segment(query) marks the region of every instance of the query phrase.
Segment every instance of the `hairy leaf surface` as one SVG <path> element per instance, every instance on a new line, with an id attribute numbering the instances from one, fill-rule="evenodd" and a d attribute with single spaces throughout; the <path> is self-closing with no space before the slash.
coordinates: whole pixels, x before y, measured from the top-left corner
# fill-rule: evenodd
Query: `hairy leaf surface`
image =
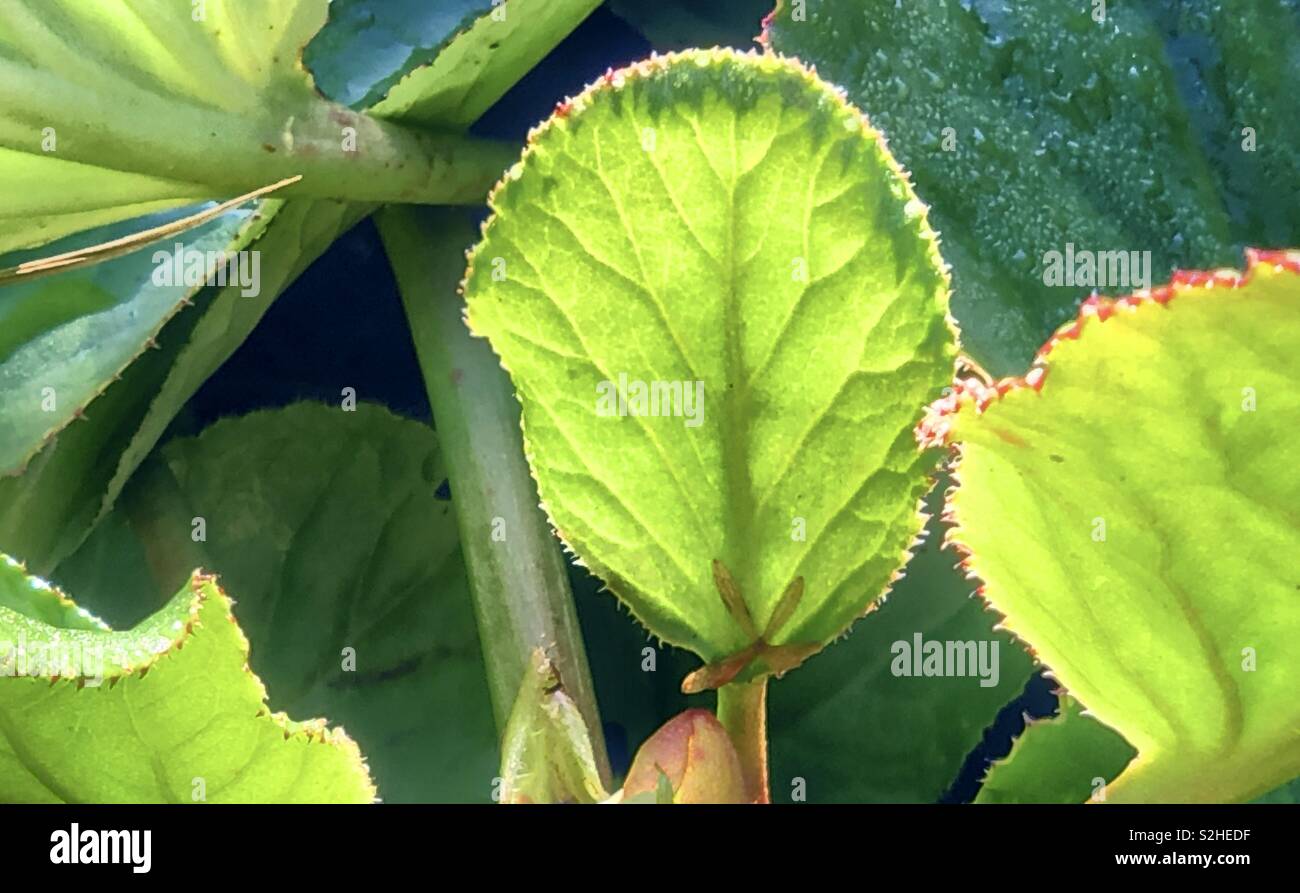
<path id="1" fill-rule="evenodd" d="M 489 337 L 520 392 L 527 446 L 541 496 L 561 536 L 654 633 L 716 662 L 754 645 L 757 630 L 791 662 L 833 638 L 885 590 L 922 524 L 917 511 L 936 457 L 918 452 L 909 431 L 920 404 L 950 380 L 955 345 L 945 314 L 947 285 L 923 209 L 878 137 L 859 114 L 807 71 L 785 61 L 718 50 L 660 57 L 605 77 L 535 133 L 525 156 L 491 197 L 495 215 L 473 257 L 465 285 L 471 329 Z M 794 611 L 768 630 L 779 604 Z M 730 610 L 718 590 L 729 576 Z M 753 669 L 776 669 L 760 654 Z"/>
<path id="2" fill-rule="evenodd" d="M 175 243 L 170 241 L 111 262 L 0 287 L 0 392 L 6 397 L 0 420 L 0 476 L 17 473 L 47 440 L 68 424 L 135 359 L 174 314 L 200 290 L 202 282 L 186 285 L 184 258 L 177 281 L 173 263 L 155 263 L 155 254 L 174 256 Z M 189 250 L 203 253 L 202 274 L 215 273 L 215 265 L 207 262 L 207 252 L 234 251 L 247 246 L 263 229 L 257 215 L 245 211 L 229 214 L 186 235 Z M 76 241 L 90 244 L 106 240 L 109 228 L 84 235 Z"/>
<path id="3" fill-rule="evenodd" d="M 510 804 L 575 802 L 595 804 L 608 796 L 601 782 L 588 729 L 579 708 L 565 691 L 554 668 L 540 648 L 533 652 L 503 735 L 501 777 L 501 802 Z"/>

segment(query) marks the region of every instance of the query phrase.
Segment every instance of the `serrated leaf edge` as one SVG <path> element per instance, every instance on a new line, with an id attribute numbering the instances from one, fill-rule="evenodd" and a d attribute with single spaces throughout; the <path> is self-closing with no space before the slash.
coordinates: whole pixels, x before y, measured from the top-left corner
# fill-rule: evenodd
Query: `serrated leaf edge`
<path id="1" fill-rule="evenodd" d="M 921 448 L 951 446 L 951 419 L 966 406 L 973 406 L 978 415 L 1012 391 L 1028 388 L 1041 392 L 1050 368 L 1050 354 L 1064 341 L 1078 341 L 1094 319 L 1100 324 L 1122 312 L 1134 313 L 1153 306 L 1165 307 L 1182 294 L 1213 289 L 1230 290 L 1247 286 L 1261 267 L 1300 275 L 1300 249 L 1274 250 L 1247 248 L 1245 252 L 1247 263 L 1245 272 L 1224 268 L 1206 271 L 1180 270 L 1174 272 L 1169 283 L 1152 289 L 1142 289 L 1125 296 L 1112 298 L 1094 294 L 1084 300 L 1075 319 L 1060 326 L 1038 351 L 1025 375 L 1008 377 L 991 382 L 974 377 L 955 380 L 950 393 L 932 404 L 914 433 Z"/>
<path id="2" fill-rule="evenodd" d="M 952 547 L 960 557 L 957 566 L 976 587 L 974 593 L 998 619 L 992 630 L 1008 634 L 1060 688 L 1060 695 L 1073 698 L 1051 668 L 1043 664 L 1033 643 L 1010 625 L 1010 619 L 988 594 L 977 567 L 974 551 L 960 539 L 962 527 L 955 508 L 955 495 L 960 489 L 961 443 L 952 441 L 951 420 L 965 408 L 982 415 L 989 407 L 1013 391 L 1028 389 L 1041 393 L 1049 372 L 1051 352 L 1064 341 L 1078 341 L 1094 319 L 1099 325 L 1120 312 L 1133 313 L 1150 307 L 1167 308 L 1176 297 L 1189 292 L 1203 292 L 1217 287 L 1224 292 L 1248 286 L 1259 268 L 1300 275 L 1300 249 L 1245 249 L 1246 271 L 1223 268 L 1212 270 L 1176 270 L 1167 284 L 1116 298 L 1093 295 L 1084 300 L 1075 319 L 1060 326 L 1039 349 L 1027 373 L 990 382 L 974 378 L 955 380 L 952 392 L 931 405 L 914 433 L 920 446 L 949 448 L 948 468 L 953 482 L 945 493 L 941 520 L 948 525 L 943 547 Z M 1123 732 L 1090 713 L 1092 717 L 1123 736 Z M 1141 752 L 1127 768 L 1134 768 L 1142 757 Z"/>
<path id="3" fill-rule="evenodd" d="M 62 609 L 74 611 L 84 618 L 96 624 L 99 630 L 105 632 L 112 632 L 111 628 L 100 618 L 78 605 L 56 586 L 29 571 L 25 563 L 6 554 L 0 552 L 0 562 L 26 577 L 30 585 L 42 593 L 41 598 L 53 599 Z"/>
<path id="4" fill-rule="evenodd" d="M 645 76 L 668 68 L 680 61 L 689 60 L 699 65 L 741 58 L 756 60 L 799 74 L 811 88 L 824 90 L 861 123 L 863 134 L 877 145 L 889 172 L 903 182 L 910 198 L 919 208 L 919 236 L 926 242 L 928 256 L 946 286 L 944 320 L 951 333 L 954 352 L 954 371 L 961 361 L 959 325 L 951 312 L 951 268 L 940 252 L 941 237 L 929 223 L 929 206 L 917 196 L 910 172 L 905 169 L 890 150 L 887 137 L 873 126 L 865 113 L 850 101 L 846 90 L 819 77 L 815 69 L 795 58 L 765 50 L 739 50 L 716 47 L 659 53 L 653 51 L 649 57 L 618 70 L 611 68 L 576 95 L 557 102 L 553 115 L 530 130 L 521 157 L 489 192 L 487 203 L 490 213 L 480 225 L 480 239 L 466 252 L 467 268 L 457 290 L 464 303 L 467 285 L 473 275 L 479 252 L 486 244 L 499 213 L 498 196 L 523 174 L 526 163 L 551 128 L 564 126 L 569 116 L 584 111 L 600 93 L 619 91 L 629 78 Z M 867 601 L 860 615 L 808 657 L 847 637 L 855 623 L 883 605 L 918 549 L 924 544 L 930 515 L 924 508 L 926 497 L 939 477 L 939 467 L 926 474 L 929 482 L 918 499 L 914 520 L 918 522 L 912 541 L 902 550 L 902 559 L 880 592 Z M 652 637 L 679 647 L 690 647 L 657 635 L 611 582 L 619 578 L 597 562 L 590 562 L 581 555 L 558 524 L 544 498 L 538 501 L 563 549 L 575 565 L 590 569 L 602 582 L 601 592 L 609 592 Z M 530 472 L 536 482 L 531 442 L 521 413 L 520 425 Z M 474 328 L 465 305 L 461 315 L 471 335 L 487 340 L 487 336 Z M 501 366 L 509 375 L 511 370 L 497 354 Z M 682 624 L 688 628 L 692 625 L 683 617 Z M 774 9 L 764 24 L 776 13 Z"/>
<path id="5" fill-rule="evenodd" d="M 193 298 L 207 286 L 205 282 L 194 286 L 186 286 L 184 291 L 141 343 L 140 349 L 124 361 L 112 375 L 104 379 L 72 412 L 69 416 L 45 431 L 14 467 L 0 473 L 0 479 L 21 476 L 35 457 L 48 447 L 74 422 L 86 419 L 85 410 L 113 384 L 121 380 L 122 375 L 148 350 L 159 347 L 157 339 L 167 325 L 183 310 L 193 306 Z M 229 252 L 241 250 L 252 244 L 261 236 L 279 204 L 268 212 L 263 202 L 258 199 L 258 204 L 232 237 L 225 250 Z"/>
<path id="6" fill-rule="evenodd" d="M 186 611 L 187 620 L 166 646 L 139 663 L 115 670 L 103 677 L 108 686 L 98 686 L 99 690 L 110 690 L 131 677 L 143 680 L 153 668 L 182 650 L 202 624 L 199 619 L 202 608 L 210 598 L 215 598 L 221 606 L 224 618 L 234 626 L 243 660 L 242 670 L 256 685 L 261 705 L 254 717 L 267 719 L 279 727 L 285 740 L 297 738 L 313 743 L 337 747 L 343 750 L 349 762 L 359 767 L 366 775 L 366 789 L 372 802 L 377 802 L 378 794 L 366 760 L 358 745 L 341 726 L 331 727 L 325 718 L 316 718 L 300 721 L 291 720 L 286 713 L 269 711 L 267 687 L 249 664 L 251 645 L 233 613 L 233 601 L 220 586 L 218 576 L 196 569 L 188 582 L 190 598 Z M 61 675 L 48 678 L 50 686 L 72 685 L 85 692 L 87 677 L 83 675 Z M 53 584 L 45 584 L 41 589 L 47 589 L 63 603 L 75 607 L 75 602 Z M 24 566 L 7 556 L 1 556 L 16 569 Z"/>
<path id="7" fill-rule="evenodd" d="M 1048 716 L 1035 718 L 1022 711 L 1024 729 L 1012 742 L 1011 749 L 1004 758 L 990 761 L 981 779 L 981 787 L 989 781 L 997 768 L 1011 764 L 1025 747 L 1025 739 L 1033 728 L 1044 726 L 1062 726 L 1069 720 L 1068 711 L 1072 705 L 1079 707 L 1079 717 L 1090 719 L 1106 725 L 1079 701 L 1063 689 L 1057 689 L 1054 693 L 1058 698 L 1058 713 Z M 1105 782 L 1111 783 L 1136 760 L 1137 756 Z M 1098 801 L 1088 800 L 1089 803 Z"/>

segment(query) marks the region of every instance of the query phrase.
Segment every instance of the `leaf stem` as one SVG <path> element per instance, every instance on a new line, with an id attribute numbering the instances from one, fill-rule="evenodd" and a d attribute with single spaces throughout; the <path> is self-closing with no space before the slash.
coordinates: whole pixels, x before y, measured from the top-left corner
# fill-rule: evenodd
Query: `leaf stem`
<path id="1" fill-rule="evenodd" d="M 730 735 L 739 757 L 747 785 L 756 803 L 770 803 L 766 706 L 767 684 L 768 677 L 764 676 L 752 682 L 726 684 L 717 690 L 717 713 L 719 720 Z"/>
<path id="2" fill-rule="evenodd" d="M 479 629 L 498 730 L 503 734 L 534 649 L 542 647 L 587 724 L 597 767 L 608 789 L 610 773 L 593 685 L 571 593 L 565 560 L 542 509 L 523 449 L 519 407 L 510 382 L 486 341 L 473 338 L 463 322 L 463 304 L 457 288 L 465 266 L 464 252 L 478 234 L 463 211 L 409 207 L 387 208 L 375 216 L 399 285 L 433 411 L 440 444 L 446 462 Z"/>
<path id="3" fill-rule="evenodd" d="M 488 189 L 519 156 L 516 143 L 402 126 L 318 98 L 293 96 L 281 103 L 269 98 L 267 107 L 258 111 L 218 111 L 206 104 L 179 101 L 166 91 L 95 95 L 28 65 L 9 65 L 0 59 L 0 74 L 7 88 L 0 100 L 0 116 L 8 129 L 0 135 L 0 147 L 27 153 L 40 144 L 41 126 L 57 128 L 60 159 L 101 167 L 111 158 L 113 170 L 149 177 L 156 197 L 189 201 L 241 194 L 281 179 L 302 175 L 302 179 L 276 197 L 326 198 L 352 201 L 479 205 Z M 30 109 L 57 109 L 59 114 L 47 121 L 39 116 L 28 120 Z"/>

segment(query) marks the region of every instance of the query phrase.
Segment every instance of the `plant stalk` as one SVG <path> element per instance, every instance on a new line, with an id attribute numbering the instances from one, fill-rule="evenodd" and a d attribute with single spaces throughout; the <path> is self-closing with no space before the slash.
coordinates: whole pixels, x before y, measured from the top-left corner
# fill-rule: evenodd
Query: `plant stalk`
<path id="1" fill-rule="evenodd" d="M 269 96 L 263 109 L 218 112 L 206 104 L 180 102 L 163 91 L 94 96 L 82 85 L 65 82 L 29 65 L 13 65 L 0 58 L 0 78 L 5 84 L 0 110 L 0 147 L 29 153 L 40 144 L 42 126 L 57 128 L 60 159 L 101 166 L 110 158 L 114 170 L 152 178 L 150 197 L 182 202 L 239 195 L 282 179 L 302 175 L 302 180 L 278 193 L 277 198 L 303 197 L 354 201 L 476 205 L 519 155 L 516 143 L 421 130 L 372 117 L 338 104 L 308 97 L 285 102 Z M 72 204 L 48 208 L 51 212 L 81 210 L 82 195 L 69 195 Z M 59 109 L 59 115 L 49 120 L 30 114 L 33 109 Z"/>
<path id="2" fill-rule="evenodd" d="M 739 757 L 747 786 L 755 803 L 771 803 L 769 779 L 767 725 L 766 711 L 767 677 L 763 676 L 753 682 L 725 684 L 717 692 L 717 713 L 719 720 L 730 735 Z"/>
<path id="3" fill-rule="evenodd" d="M 472 337 L 465 325 L 458 285 L 465 268 L 464 253 L 478 234 L 463 211 L 406 206 L 385 209 L 375 216 L 396 276 L 422 370 L 450 480 L 498 730 L 503 734 L 534 649 L 542 646 L 587 725 L 597 766 L 605 786 L 610 786 L 610 771 L 592 682 L 562 552 L 543 511 L 523 449 L 519 406 L 508 378 L 486 341 Z"/>

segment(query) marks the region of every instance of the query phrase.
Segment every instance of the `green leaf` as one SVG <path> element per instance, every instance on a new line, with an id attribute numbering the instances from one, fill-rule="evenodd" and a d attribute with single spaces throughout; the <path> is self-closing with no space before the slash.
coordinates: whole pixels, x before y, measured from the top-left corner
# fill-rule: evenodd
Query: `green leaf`
<path id="1" fill-rule="evenodd" d="M 946 282 L 924 212 L 876 134 L 832 90 L 793 63 L 718 50 L 666 56 L 606 76 L 536 132 L 525 156 L 492 196 L 493 217 L 473 255 L 465 287 L 470 328 L 490 339 L 522 398 L 526 446 L 542 498 L 560 535 L 656 635 L 716 662 L 732 656 L 755 674 L 786 668 L 839 633 L 885 590 L 922 524 L 917 510 L 936 456 L 918 453 L 908 433 L 921 403 L 950 381 L 954 345 L 945 316 Z M 712 568 L 716 559 L 729 571 L 766 641 L 753 643 L 719 597 Z M 806 582 L 802 601 L 782 630 L 766 630 L 783 594 L 799 576 Z M 626 396 L 633 383 L 657 385 L 661 399 L 620 414 L 614 391 Z"/>
<path id="2" fill-rule="evenodd" d="M 23 558 L 35 573 L 47 574 L 82 542 L 96 520 L 111 506 L 127 479 L 158 441 L 180 408 L 247 336 L 281 291 L 341 233 L 363 216 L 366 208 L 329 202 L 284 202 L 273 200 L 261 206 L 260 237 L 246 243 L 246 249 L 260 252 L 261 293 L 246 297 L 238 286 L 206 286 L 192 297 L 195 306 L 182 309 L 157 336 L 158 350 L 145 350 L 85 411 L 86 420 L 70 425 L 40 451 L 20 477 L 0 478 L 0 548 Z M 82 308 L 90 317 L 72 316 L 49 336 L 62 344 L 95 344 L 104 337 L 92 308 Z M 134 255 L 91 268 L 56 275 L 44 280 L 56 298 L 88 276 L 114 277 L 111 270 L 138 262 Z M 38 357 L 43 371 L 30 373 L 30 377 L 56 376 L 67 364 L 62 352 L 48 352 Z M 130 296 L 113 313 L 130 320 L 149 291 Z"/>
<path id="3" fill-rule="evenodd" d="M 1105 786 L 1131 762 L 1136 752 L 1118 733 L 1085 713 L 1077 701 L 1063 694 L 1058 717 L 1029 722 L 1005 759 L 992 764 L 975 803 L 1063 803 L 1104 802 Z"/>
<path id="4" fill-rule="evenodd" d="M 588 804 L 600 802 L 609 796 L 602 784 L 588 728 L 578 707 L 564 690 L 559 676 L 542 649 L 534 650 L 522 681 L 503 736 L 501 778 L 501 802 L 510 804 L 575 802 Z"/>
<path id="5" fill-rule="evenodd" d="M 413 0 L 331 0 L 328 22 L 304 49 L 303 61 L 319 89 L 328 97 L 360 111 L 376 104 L 400 81 L 418 67 L 434 64 L 444 48 L 459 38 L 480 17 L 493 10 L 492 0 L 445 0 L 434 4 Z"/>
<path id="6" fill-rule="evenodd" d="M 0 417 L 0 476 L 18 473 L 38 450 L 71 421 L 139 355 L 164 326 L 202 287 L 154 275 L 159 268 L 155 254 L 171 256 L 175 246 L 171 243 L 131 254 L 116 262 L 100 264 L 0 288 L 0 393 L 5 394 L 5 412 Z M 266 226 L 258 214 L 243 212 L 224 216 L 186 235 L 187 248 L 197 252 L 237 251 L 247 246 Z M 93 244 L 109 236 L 101 231 L 83 235 L 77 243 Z M 205 266 L 205 274 L 216 269 Z"/>
<path id="7" fill-rule="evenodd" d="M 941 545 L 945 528 L 936 516 L 927 523 L 925 540 L 884 602 L 840 640 L 792 674 L 771 684 L 769 697 L 773 802 L 789 802 L 796 792 L 811 802 L 936 802 L 952 786 L 969 754 L 977 747 L 1000 709 L 1022 692 L 1033 671 L 1032 661 L 1021 645 L 995 625 L 999 618 L 972 595 L 975 585 L 955 568 L 960 556 Z M 913 651 L 917 634 L 926 642 L 975 643 L 976 655 L 983 642 L 987 657 L 983 677 L 971 666 L 960 676 L 895 675 L 896 645 L 903 642 Z M 946 479 L 942 479 L 926 505 L 937 515 Z"/>
<path id="8" fill-rule="evenodd" d="M 240 598 L 235 613 L 253 644 L 252 666 L 270 685 L 274 707 L 296 714 L 324 714 L 344 723 L 365 749 L 384 801 L 487 801 L 491 795 L 497 743 L 452 506 L 434 495 L 446 474 L 434 434 L 427 426 L 399 418 L 374 405 L 358 404 L 355 413 L 319 404 L 303 403 L 219 422 L 196 437 L 170 441 L 140 469 L 115 511 L 55 577 L 81 592 L 106 615 L 159 598 L 195 565 L 213 568 Z"/>
<path id="9" fill-rule="evenodd" d="M 864 4 L 857 0 L 825 0 L 796 6 L 783 0 L 765 36 L 768 47 L 816 66 L 820 75 L 842 86 L 885 134 L 926 202 L 954 275 L 953 312 L 961 323 L 964 349 L 997 376 L 1019 372 L 1051 331 L 1069 317 L 1087 289 L 1045 285 L 1046 254 L 1072 245 L 1090 251 L 1151 251 L 1151 277 L 1147 282 L 1097 283 L 1108 295 L 1163 281 L 1178 266 L 1208 267 L 1238 263 L 1243 245 L 1286 247 L 1300 243 L 1300 208 L 1285 185 L 1300 181 L 1300 121 L 1292 114 L 1294 85 L 1300 78 L 1300 20 L 1295 0 L 1136 0 L 1129 2 L 988 3 L 965 0 Z"/>
<path id="10" fill-rule="evenodd" d="M 509 160 L 509 147 L 450 135 L 432 135 L 405 129 L 322 99 L 301 64 L 301 50 L 325 22 L 329 0 L 268 0 L 252 5 L 232 0 L 207 0 L 201 7 L 185 0 L 150 0 L 107 6 L 71 0 L 11 0 L 0 12 L 0 74 L 7 87 L 0 99 L 0 187 L 8 197 L 0 216 L 0 252 L 43 244 L 67 233 L 140 215 L 143 206 L 178 205 L 205 198 L 238 195 L 300 173 L 304 180 L 285 191 L 304 197 L 442 203 L 474 203 Z"/>
<path id="11" fill-rule="evenodd" d="M 405 123 L 460 129 L 469 126 L 599 5 L 599 0 L 443 0 L 435 5 L 420 0 L 335 0 L 330 9 L 331 20 L 308 48 L 305 60 L 328 95 L 359 108 L 369 108 L 372 115 Z"/>
<path id="12" fill-rule="evenodd" d="M 26 474 L 17 481 L 0 477 L 0 546 L 21 557 L 38 573 L 47 573 L 83 540 L 93 522 L 110 507 L 127 478 L 155 445 L 180 408 L 245 339 L 278 294 L 338 237 L 372 210 L 372 206 L 321 202 L 268 200 L 258 204 L 260 239 L 243 247 L 261 252 L 262 292 L 252 299 L 233 289 L 204 288 L 193 299 L 197 306 L 173 319 L 157 338 L 161 351 L 146 351 L 87 412 L 90 423 L 73 425 L 39 454 Z M 540 50 L 534 39 L 543 33 L 555 36 L 576 25 L 585 12 L 567 2 L 529 11 L 534 31 L 520 32 L 491 50 L 493 31 L 474 28 L 455 37 L 443 49 L 471 54 L 491 51 L 492 59 L 480 83 L 453 112 L 483 108 L 530 68 Z M 65 288 L 81 295 L 78 276 L 66 274 L 45 279 L 57 306 L 67 308 L 69 331 L 83 331 L 82 317 L 95 315 L 97 306 L 62 295 Z M 366 66 L 369 55 L 347 51 L 346 45 L 335 54 L 327 50 L 315 55 L 341 73 Z M 44 368 L 30 373 L 31 378 L 52 377 L 66 362 L 61 352 L 43 351 Z M 149 313 L 131 309 L 141 296 L 114 295 L 125 310 L 147 319 Z M 86 340 L 115 343 L 121 332 L 104 333 L 94 330 Z M 143 225 L 136 222 L 113 228 L 116 236 Z M 109 262 L 130 267 L 132 259 Z M 86 235 L 72 244 L 88 243 L 92 238 Z"/>
<path id="13" fill-rule="evenodd" d="M 1075 698 L 1137 748 L 1138 757 L 1108 791 L 1108 800 L 1228 801 L 1249 799 L 1300 773 L 1300 703 L 1293 697 L 1300 668 L 1292 645 L 1300 635 L 1300 580 L 1293 557 L 1300 548 L 1300 527 L 1292 507 L 1300 500 L 1300 447 L 1292 434 L 1300 411 L 1295 336 L 1300 324 L 1300 252 L 1251 252 L 1249 272 L 1184 273 L 1170 285 L 1118 302 L 1090 299 L 1076 323 L 1057 333 L 1027 377 L 987 386 L 971 379 L 935 407 L 919 432 L 925 442 L 960 442 L 959 487 L 950 501 L 957 543 L 972 554 L 967 567 L 986 582 L 986 596 Z"/>
<path id="14" fill-rule="evenodd" d="M 710 0 L 706 4 L 686 0 L 610 0 L 609 7 L 617 15 L 639 30 L 658 51 L 682 50 L 694 47 L 728 46 L 743 50 L 752 48 L 762 28 L 762 20 L 772 9 L 775 0 Z"/>
<path id="15" fill-rule="evenodd" d="M 1119 734 L 1085 712 L 1075 699 L 1062 695 L 1060 715 L 1048 719 L 1029 722 L 1006 759 L 993 764 L 976 799 L 975 803 L 1081 803 L 1087 800 L 1099 801 L 1105 789 L 1099 786 L 1110 782 L 1130 763 L 1136 752 Z M 1300 803 L 1300 779 L 1295 779 L 1252 801 L 1256 803 Z"/>
<path id="16" fill-rule="evenodd" d="M 212 578 L 197 573 L 156 613 L 127 632 L 114 632 L 72 611 L 67 599 L 5 556 L 0 556 L 0 802 L 102 802 L 371 802 L 375 794 L 357 745 L 338 728 L 327 728 L 324 721 L 295 722 L 267 710 L 265 687 L 247 668 L 248 645 L 230 613 L 231 603 Z"/>

